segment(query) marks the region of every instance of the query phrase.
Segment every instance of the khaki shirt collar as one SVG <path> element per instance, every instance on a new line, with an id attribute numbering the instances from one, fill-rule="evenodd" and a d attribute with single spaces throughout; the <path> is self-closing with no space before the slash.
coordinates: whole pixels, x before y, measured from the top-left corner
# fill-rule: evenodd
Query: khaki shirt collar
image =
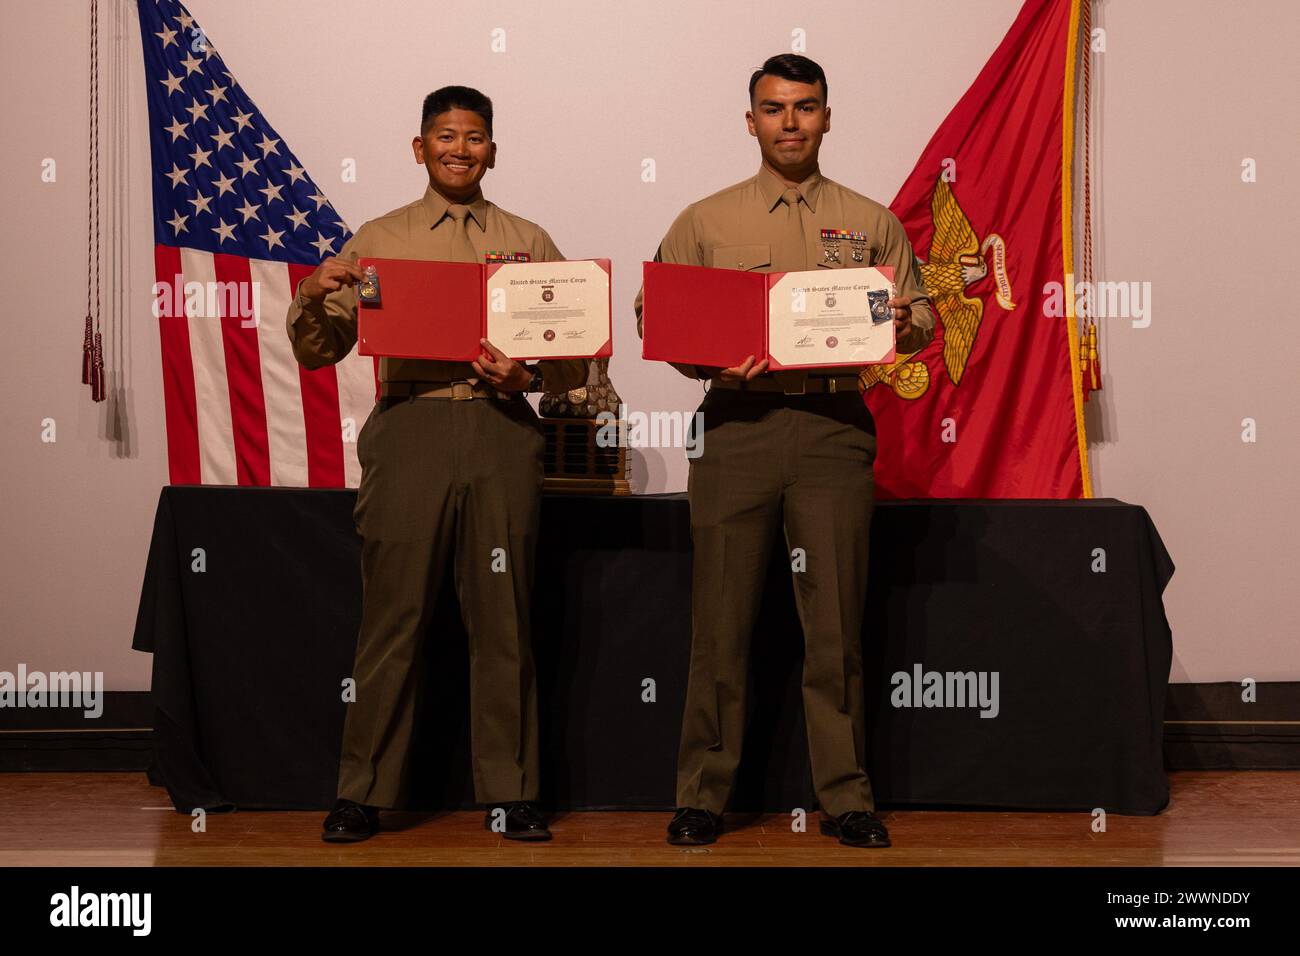
<path id="1" fill-rule="evenodd" d="M 762 165 L 758 174 L 757 181 L 760 192 L 764 199 L 767 211 L 771 212 L 780 202 L 783 194 L 787 188 L 785 182 L 765 165 Z M 819 172 L 814 172 L 796 187 L 804 203 L 815 213 L 817 200 L 823 180 Z"/>
<path id="2" fill-rule="evenodd" d="M 429 215 L 430 229 L 438 225 L 447 214 L 451 202 L 430 185 L 426 189 L 423 199 L 423 204 Z M 486 218 L 488 204 L 480 188 L 474 198 L 464 204 L 469 207 L 471 220 L 477 224 L 482 231 L 486 231 Z"/>

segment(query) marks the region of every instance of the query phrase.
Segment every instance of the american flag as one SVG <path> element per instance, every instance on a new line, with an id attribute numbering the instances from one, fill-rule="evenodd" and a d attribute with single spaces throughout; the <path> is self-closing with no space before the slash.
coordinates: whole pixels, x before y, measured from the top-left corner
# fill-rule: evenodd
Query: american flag
<path id="1" fill-rule="evenodd" d="M 307 372 L 294 360 L 284 324 L 296 284 L 326 256 L 338 252 L 351 233 L 320 190 L 235 79 L 187 9 L 173 0 L 139 0 L 151 140 L 156 277 L 154 310 L 160 322 L 170 483 L 266 486 L 357 487 L 360 475 L 354 440 L 376 397 L 376 361 L 354 352 L 337 365 Z"/>

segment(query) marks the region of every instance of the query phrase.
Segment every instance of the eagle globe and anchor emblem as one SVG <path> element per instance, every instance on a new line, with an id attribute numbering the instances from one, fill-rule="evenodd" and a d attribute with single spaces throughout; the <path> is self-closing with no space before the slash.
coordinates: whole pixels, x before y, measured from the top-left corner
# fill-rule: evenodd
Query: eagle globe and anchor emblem
<path id="1" fill-rule="evenodd" d="M 1006 243 L 998 233 L 990 233 L 981 241 L 959 204 L 949 183 L 941 177 L 936 182 L 931 201 L 933 232 L 928 262 L 917 262 L 942 326 L 943 364 L 954 386 L 960 385 L 984 316 L 983 299 L 968 297 L 965 293 L 967 287 L 985 278 L 992 269 L 995 282 L 994 294 L 1000 307 L 1009 311 L 1016 308 L 1006 266 Z M 863 391 L 883 382 L 900 398 L 910 400 L 918 399 L 928 391 L 932 375 L 925 362 L 915 359 L 921 349 L 900 356 L 892 363 L 870 366 L 859 374 L 859 384 Z"/>

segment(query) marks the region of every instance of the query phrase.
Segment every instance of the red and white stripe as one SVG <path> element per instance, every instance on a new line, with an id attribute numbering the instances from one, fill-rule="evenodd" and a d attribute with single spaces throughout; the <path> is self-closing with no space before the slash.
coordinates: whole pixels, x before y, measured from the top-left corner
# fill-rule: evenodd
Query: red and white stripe
<path id="1" fill-rule="evenodd" d="M 378 395 L 377 361 L 353 351 L 339 363 L 309 372 L 294 359 L 286 328 L 287 310 L 299 280 L 314 267 L 159 245 L 155 247 L 156 281 L 172 286 L 179 273 L 181 286 L 188 282 L 258 282 L 256 322 L 246 327 L 239 316 L 160 315 L 160 324 L 170 480 L 171 484 L 314 487 L 358 487 L 360 479 L 355 440 Z"/>

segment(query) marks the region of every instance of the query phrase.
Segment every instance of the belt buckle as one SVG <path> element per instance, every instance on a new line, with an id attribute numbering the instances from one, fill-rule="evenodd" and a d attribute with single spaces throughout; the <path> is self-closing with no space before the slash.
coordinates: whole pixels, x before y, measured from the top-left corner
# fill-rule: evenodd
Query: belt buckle
<path id="1" fill-rule="evenodd" d="M 459 381 L 451 383 L 451 397 L 453 401 L 458 401 L 471 400 L 475 397 L 472 385 L 466 381 Z"/>

